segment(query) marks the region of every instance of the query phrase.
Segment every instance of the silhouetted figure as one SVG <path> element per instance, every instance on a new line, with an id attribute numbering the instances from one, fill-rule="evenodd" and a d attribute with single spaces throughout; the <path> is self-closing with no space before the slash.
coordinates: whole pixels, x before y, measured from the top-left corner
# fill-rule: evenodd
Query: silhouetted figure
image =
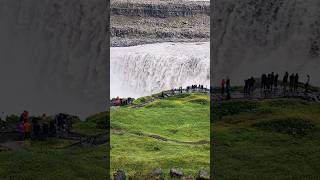
<path id="1" fill-rule="evenodd" d="M 274 78 L 274 86 L 276 90 L 278 85 L 278 80 L 279 76 L 277 73 Z"/>
<path id="2" fill-rule="evenodd" d="M 248 81 L 250 80 L 247 79 L 245 80 L 244 81 L 245 85 L 244 86 L 244 91 L 243 89 L 244 93 L 244 97 L 245 96 L 248 94 L 249 82 Z"/>
<path id="3" fill-rule="evenodd" d="M 45 140 L 46 140 L 48 136 L 49 132 L 49 127 L 47 122 L 43 122 L 42 125 L 42 135 L 41 133 L 42 138 L 40 139 Z"/>
<path id="4" fill-rule="evenodd" d="M 51 120 L 49 124 L 49 136 L 53 137 L 56 133 L 56 126 L 55 121 Z"/>
<path id="5" fill-rule="evenodd" d="M 33 119 L 32 117 L 32 129 L 33 133 L 32 138 L 35 139 L 39 139 L 41 128 L 39 124 L 39 118 L 34 117 Z"/>
<path id="6" fill-rule="evenodd" d="M 294 78 L 294 91 L 296 92 L 298 88 L 299 82 L 299 77 L 297 72 Z"/>
<path id="7" fill-rule="evenodd" d="M 305 93 L 308 93 L 308 90 L 310 81 L 310 77 L 311 76 L 307 75 L 307 80 L 305 84 Z"/>
<path id="8" fill-rule="evenodd" d="M 249 80 L 249 95 L 252 95 L 254 90 L 255 80 L 252 76 Z"/>
<path id="9" fill-rule="evenodd" d="M 291 93 L 293 91 L 294 81 L 295 77 L 294 73 L 292 73 L 289 78 L 290 89 Z"/>
<path id="10" fill-rule="evenodd" d="M 288 72 L 286 72 L 283 78 L 283 91 L 285 94 L 288 82 L 288 78 L 289 76 Z"/>
<path id="11" fill-rule="evenodd" d="M 271 78 L 272 80 L 270 72 L 267 77 L 266 84 L 268 92 L 269 91 L 271 87 Z"/>
<path id="12" fill-rule="evenodd" d="M 272 72 L 269 80 L 270 84 L 270 88 L 272 92 L 273 89 L 274 83 L 274 72 Z"/>
<path id="13" fill-rule="evenodd" d="M 267 81 L 267 77 L 266 74 L 262 74 L 261 79 L 261 89 L 265 90 L 267 86 L 266 81 Z"/>
<path id="14" fill-rule="evenodd" d="M 231 99 L 231 97 L 230 90 L 231 90 L 230 87 L 231 89 L 230 84 L 230 80 L 227 76 L 226 85 L 226 90 L 227 96 L 227 100 Z"/>
<path id="15" fill-rule="evenodd" d="M 225 88 L 225 79 L 222 79 L 221 82 L 221 95 L 224 96 Z"/>

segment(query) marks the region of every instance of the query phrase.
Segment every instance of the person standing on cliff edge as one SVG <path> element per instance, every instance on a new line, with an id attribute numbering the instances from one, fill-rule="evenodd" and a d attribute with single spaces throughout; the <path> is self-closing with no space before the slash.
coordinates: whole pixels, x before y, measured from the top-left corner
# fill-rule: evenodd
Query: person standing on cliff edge
<path id="1" fill-rule="evenodd" d="M 308 91 L 310 81 L 310 77 L 311 76 L 307 75 L 307 80 L 305 84 L 305 94 L 309 92 Z"/>
<path id="2" fill-rule="evenodd" d="M 229 77 L 227 77 L 226 84 L 226 90 L 227 96 L 227 100 L 231 99 L 230 90 L 230 81 Z"/>
<path id="3" fill-rule="evenodd" d="M 222 79 L 221 82 L 221 95 L 224 96 L 225 86 L 225 79 Z"/>

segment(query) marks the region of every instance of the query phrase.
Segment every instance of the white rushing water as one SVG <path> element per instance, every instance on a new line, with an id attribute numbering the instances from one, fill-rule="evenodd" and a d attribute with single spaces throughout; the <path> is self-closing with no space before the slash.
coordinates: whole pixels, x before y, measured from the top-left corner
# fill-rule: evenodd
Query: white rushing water
<path id="1" fill-rule="evenodd" d="M 61 112 L 69 113 L 85 117 L 105 110 L 106 103 L 107 83 L 107 67 L 108 61 L 106 57 L 107 52 L 105 48 L 107 42 L 105 30 L 106 22 L 104 14 L 106 10 L 106 2 L 99 0 L 0 0 L 0 80 L 1 84 L 0 91 L 0 111 L 4 111 L 8 114 L 15 113 L 19 113 L 27 109 L 32 115 L 45 113 L 50 114 Z"/>
<path id="2" fill-rule="evenodd" d="M 148 44 L 129 47 L 111 47 L 111 63 L 110 68 L 111 86 L 111 97 L 139 97 L 166 90 L 173 88 L 177 88 L 181 86 L 185 87 L 194 84 L 200 84 L 209 87 L 210 79 L 210 42 L 198 43 L 177 43 L 167 42 L 165 43 Z"/>

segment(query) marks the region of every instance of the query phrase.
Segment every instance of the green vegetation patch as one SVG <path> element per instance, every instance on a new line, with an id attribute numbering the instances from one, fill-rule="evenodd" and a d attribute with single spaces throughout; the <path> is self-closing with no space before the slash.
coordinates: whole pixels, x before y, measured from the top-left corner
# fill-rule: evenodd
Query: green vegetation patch
<path id="1" fill-rule="evenodd" d="M 253 125 L 255 127 L 264 130 L 271 131 L 288 134 L 294 136 L 304 136 L 306 135 L 313 130 L 315 126 L 313 122 L 311 121 L 306 119 L 291 117 L 293 118 L 282 118 L 273 120 L 265 121 L 258 122 Z"/>
<path id="2" fill-rule="evenodd" d="M 219 117 L 230 115 L 235 115 L 244 112 L 254 112 L 258 107 L 258 102 L 254 101 L 244 100 L 233 100 L 229 101 L 224 101 L 219 104 L 215 103 L 213 107 L 215 111 L 214 110 L 215 115 L 216 115 Z"/>
<path id="3" fill-rule="evenodd" d="M 116 109 L 112 109 L 110 113 L 111 122 L 111 174 L 120 169 L 124 170 L 131 177 L 140 177 L 149 173 L 156 168 L 161 168 L 165 174 L 165 179 L 169 179 L 168 175 L 170 168 L 182 168 L 186 174 L 196 175 L 200 169 L 204 168 L 209 172 L 210 157 L 210 144 L 186 144 L 180 142 L 187 142 L 210 141 L 210 117 L 209 96 L 205 94 L 196 94 L 191 94 L 179 95 L 163 99 L 158 99 L 147 104 L 143 107 L 138 108 L 122 107 Z"/>
<path id="4" fill-rule="evenodd" d="M 133 103 L 135 105 L 141 104 L 149 101 L 154 97 L 150 96 L 144 96 L 146 97 L 142 97 L 134 100 Z"/>

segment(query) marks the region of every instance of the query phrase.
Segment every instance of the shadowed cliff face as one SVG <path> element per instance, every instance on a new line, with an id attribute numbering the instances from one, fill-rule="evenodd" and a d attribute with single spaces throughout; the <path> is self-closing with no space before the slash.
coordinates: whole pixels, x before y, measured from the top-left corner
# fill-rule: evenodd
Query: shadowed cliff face
<path id="1" fill-rule="evenodd" d="M 49 113 L 64 112 L 77 114 L 83 117 L 92 113 L 104 110 L 105 101 L 107 92 L 107 80 L 106 37 L 105 29 L 106 25 L 105 18 L 106 2 L 99 0 L 20 0 L 1 0 L 0 5 L 0 79 L 1 84 L 0 103 L 0 111 L 5 111 L 9 113 L 16 113 L 26 109 L 32 113 L 40 113 L 45 112 Z"/>
<path id="2" fill-rule="evenodd" d="M 305 81 L 307 73 L 311 75 L 311 83 L 320 85 L 320 78 L 316 76 L 320 73 L 320 2 L 313 0 L 272 0 L 268 1 L 260 0 L 216 0 L 213 11 L 214 16 L 211 30 L 214 35 L 212 39 L 212 61 L 214 64 L 213 80 L 216 84 L 221 77 L 230 76 L 232 82 L 238 84 L 243 82 L 243 79 L 251 75 L 258 76 L 262 73 L 272 71 L 279 72 L 282 77 L 284 71 L 301 73 L 301 81 Z"/>

